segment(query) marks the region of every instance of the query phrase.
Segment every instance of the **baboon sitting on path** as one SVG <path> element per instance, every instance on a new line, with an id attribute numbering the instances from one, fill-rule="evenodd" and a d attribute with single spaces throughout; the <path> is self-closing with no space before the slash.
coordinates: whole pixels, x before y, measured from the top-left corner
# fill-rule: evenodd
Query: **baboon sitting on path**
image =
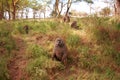
<path id="1" fill-rule="evenodd" d="M 62 62 L 65 66 L 66 64 L 68 55 L 68 51 L 67 47 L 64 42 L 61 38 L 57 38 L 55 41 L 55 43 L 53 51 L 53 59 L 55 59 Z"/>

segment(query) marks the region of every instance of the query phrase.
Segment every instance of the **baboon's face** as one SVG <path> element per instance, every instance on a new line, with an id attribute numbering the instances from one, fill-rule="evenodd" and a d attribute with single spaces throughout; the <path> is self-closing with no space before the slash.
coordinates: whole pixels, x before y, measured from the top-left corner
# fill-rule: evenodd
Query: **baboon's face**
<path id="1" fill-rule="evenodd" d="M 64 43 L 62 39 L 58 38 L 56 40 L 56 46 L 61 47 L 65 46 L 64 45 Z"/>
<path id="2" fill-rule="evenodd" d="M 76 21 L 72 22 L 75 24 L 78 22 Z"/>

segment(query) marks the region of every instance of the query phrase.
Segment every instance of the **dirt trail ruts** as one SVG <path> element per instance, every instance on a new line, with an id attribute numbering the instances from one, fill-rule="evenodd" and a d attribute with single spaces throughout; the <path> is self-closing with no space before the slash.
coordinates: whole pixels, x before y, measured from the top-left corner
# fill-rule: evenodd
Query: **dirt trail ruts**
<path id="1" fill-rule="evenodd" d="M 8 69 L 10 77 L 10 80 L 29 80 L 29 78 L 25 71 L 24 70 L 25 66 L 26 68 L 27 63 L 27 59 L 25 57 L 25 52 L 26 46 L 24 41 L 20 38 L 15 38 L 15 44 L 16 42 L 17 51 L 16 49 L 13 53 L 12 52 L 13 56 L 10 60 L 8 64 Z"/>

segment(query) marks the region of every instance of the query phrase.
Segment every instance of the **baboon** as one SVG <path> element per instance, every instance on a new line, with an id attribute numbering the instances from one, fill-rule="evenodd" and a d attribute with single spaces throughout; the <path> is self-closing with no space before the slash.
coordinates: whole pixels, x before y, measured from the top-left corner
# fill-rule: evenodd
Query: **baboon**
<path id="1" fill-rule="evenodd" d="M 25 25 L 24 28 L 26 34 L 30 33 L 29 32 L 29 28 L 28 25 Z"/>
<path id="2" fill-rule="evenodd" d="M 0 41 L 0 46 L 2 46 L 3 47 L 6 43 L 2 41 Z"/>
<path id="3" fill-rule="evenodd" d="M 62 62 L 65 66 L 66 64 L 68 55 L 68 51 L 67 47 L 64 42 L 61 38 L 57 38 L 55 41 L 55 43 L 53 51 L 53 57 L 52 58 Z"/>
<path id="4" fill-rule="evenodd" d="M 64 22 L 70 22 L 70 17 L 69 16 L 65 16 L 63 19 Z"/>
<path id="5" fill-rule="evenodd" d="M 78 29 L 80 27 L 78 26 L 77 25 L 77 21 L 73 21 L 71 25 L 72 28 Z"/>

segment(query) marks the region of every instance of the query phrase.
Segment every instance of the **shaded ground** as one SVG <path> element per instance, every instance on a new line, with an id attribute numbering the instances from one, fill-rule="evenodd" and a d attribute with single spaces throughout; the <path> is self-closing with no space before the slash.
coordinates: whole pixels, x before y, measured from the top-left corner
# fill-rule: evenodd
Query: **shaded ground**
<path id="1" fill-rule="evenodd" d="M 13 80 L 23 80 L 21 79 L 26 80 L 28 80 L 28 74 L 27 76 L 24 70 L 24 68 L 25 68 L 27 64 L 27 60 L 24 55 L 25 55 L 25 47 L 26 49 L 25 45 L 26 46 L 24 41 L 23 40 L 19 38 L 15 38 L 16 45 L 17 49 L 14 51 L 13 52 L 13 57 L 11 59 L 8 64 L 8 68 L 10 76 L 10 79 Z"/>

